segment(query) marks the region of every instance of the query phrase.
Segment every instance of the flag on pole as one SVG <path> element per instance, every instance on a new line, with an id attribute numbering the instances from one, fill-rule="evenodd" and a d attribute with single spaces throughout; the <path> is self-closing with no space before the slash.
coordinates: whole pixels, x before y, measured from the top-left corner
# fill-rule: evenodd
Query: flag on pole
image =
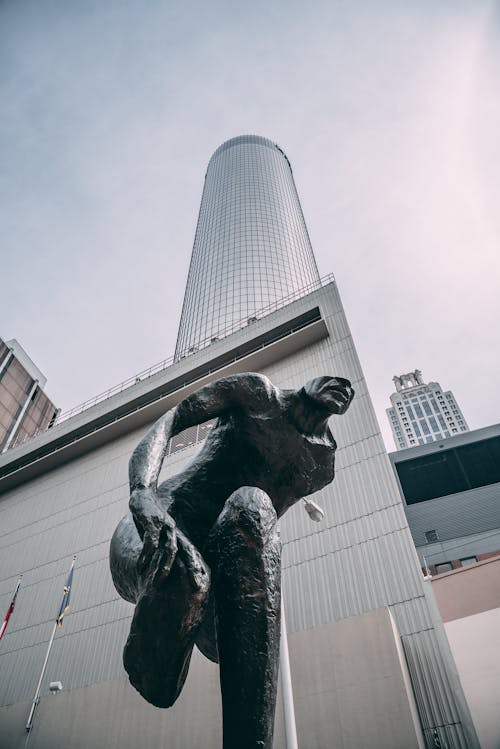
<path id="1" fill-rule="evenodd" d="M 72 583 L 73 579 L 73 573 L 76 556 L 73 559 L 64 590 L 63 598 L 61 604 L 56 621 L 58 629 L 62 627 L 63 618 L 66 612 L 69 608 L 70 599 Z"/>
<path id="2" fill-rule="evenodd" d="M 21 580 L 23 575 L 21 574 L 18 580 L 12 599 L 3 622 L 0 629 L 0 641 L 4 634 L 8 624 L 10 617 L 14 610 L 15 605 L 18 592 L 21 584 Z"/>

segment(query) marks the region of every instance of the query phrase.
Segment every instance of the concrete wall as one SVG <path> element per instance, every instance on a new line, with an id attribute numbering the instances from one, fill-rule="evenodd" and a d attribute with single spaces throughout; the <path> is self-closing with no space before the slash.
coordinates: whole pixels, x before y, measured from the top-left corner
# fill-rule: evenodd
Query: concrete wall
<path id="1" fill-rule="evenodd" d="M 290 635 L 289 646 L 299 745 L 305 749 L 324 749 L 333 745 L 336 749 L 422 749 L 423 743 L 405 673 L 398 651 L 398 636 L 393 629 L 388 609 L 379 609 L 369 613 Z M 53 749 L 57 747 L 76 749 L 121 749 L 125 747 L 167 747 L 171 749 L 219 749 L 221 744 L 221 711 L 217 668 L 196 652 L 185 688 L 177 703 L 170 710 L 159 710 L 147 704 L 123 678 L 63 691 L 59 694 L 44 696 L 39 706 L 29 744 L 29 749 Z M 25 739 L 24 727 L 30 703 L 24 702 L 0 709 L 0 749 L 22 749 Z M 274 749 L 284 749 L 282 710 L 279 701 L 276 719 Z"/>
<path id="2" fill-rule="evenodd" d="M 432 579 L 432 588 L 445 625 L 445 629 L 461 682 L 466 696 L 482 749 L 500 749 L 500 555 L 472 566 L 448 572 Z"/>
<path id="3" fill-rule="evenodd" d="M 400 660 L 398 635 L 393 630 L 388 609 L 378 609 L 369 613 L 291 635 L 290 642 L 292 675 L 296 675 L 294 693 L 299 747 L 310 749 L 325 749 L 331 747 L 342 749 L 414 749 L 421 749 L 424 744 L 414 705 L 413 695 L 406 676 L 406 664 Z"/>
<path id="4" fill-rule="evenodd" d="M 467 567 L 445 573 L 432 579 L 432 587 L 443 621 L 447 622 L 500 607 L 500 555 Z"/>
<path id="5" fill-rule="evenodd" d="M 500 749 L 500 608 L 496 608 L 459 619 L 447 622 L 445 628 L 482 749 Z"/>

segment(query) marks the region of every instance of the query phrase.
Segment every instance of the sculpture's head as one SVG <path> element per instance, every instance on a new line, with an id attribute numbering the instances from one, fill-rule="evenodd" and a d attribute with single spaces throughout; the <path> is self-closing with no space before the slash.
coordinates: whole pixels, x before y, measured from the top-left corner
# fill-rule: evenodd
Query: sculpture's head
<path id="1" fill-rule="evenodd" d="M 313 401 L 315 405 L 320 407 L 331 415 L 335 414 L 340 415 L 346 412 L 354 396 L 354 391 L 350 382 L 346 379 L 337 377 L 322 376 L 313 379 L 306 383 L 300 391 Z"/>

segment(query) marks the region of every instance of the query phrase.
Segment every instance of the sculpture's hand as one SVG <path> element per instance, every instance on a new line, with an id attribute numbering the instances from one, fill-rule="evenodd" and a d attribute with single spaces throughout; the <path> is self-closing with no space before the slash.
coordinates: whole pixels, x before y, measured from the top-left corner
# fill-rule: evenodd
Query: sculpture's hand
<path id="1" fill-rule="evenodd" d="M 137 562 L 137 569 L 140 576 L 147 576 L 151 566 L 153 574 L 159 573 L 163 576 L 168 575 L 177 553 L 177 539 L 175 522 L 171 516 L 160 507 L 156 493 L 152 488 L 139 488 L 132 492 L 129 505 L 136 526 L 143 543 L 143 548 Z M 152 566 L 152 561 L 156 554 L 158 558 Z"/>
<path id="2" fill-rule="evenodd" d="M 137 569 L 140 576 L 144 576 L 152 572 L 156 579 L 168 576 L 176 556 L 178 548 L 177 545 L 177 534 L 175 522 L 166 512 L 162 517 L 155 518 L 155 522 L 150 529 L 146 531 L 143 540 L 143 548 L 137 563 Z"/>

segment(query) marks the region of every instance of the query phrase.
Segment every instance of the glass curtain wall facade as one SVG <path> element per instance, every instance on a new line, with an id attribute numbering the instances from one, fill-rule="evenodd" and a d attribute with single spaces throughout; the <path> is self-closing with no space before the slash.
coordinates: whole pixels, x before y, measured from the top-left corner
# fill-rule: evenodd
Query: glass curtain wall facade
<path id="1" fill-rule="evenodd" d="M 252 322 L 258 311 L 295 292 L 319 281 L 319 275 L 289 162 L 283 151 L 272 141 L 256 135 L 243 135 L 227 141 L 217 149 L 210 160 L 206 174 L 175 353 L 176 360 L 221 337 L 225 331 Z"/>

